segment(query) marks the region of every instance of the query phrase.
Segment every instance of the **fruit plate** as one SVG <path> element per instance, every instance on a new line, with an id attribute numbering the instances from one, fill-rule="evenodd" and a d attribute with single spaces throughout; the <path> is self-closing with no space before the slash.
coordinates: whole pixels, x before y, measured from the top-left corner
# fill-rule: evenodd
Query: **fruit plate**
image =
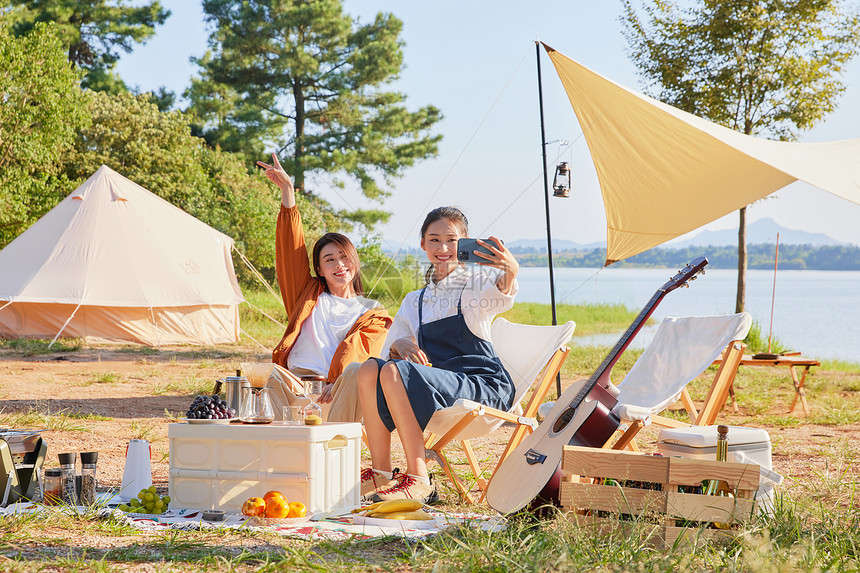
<path id="1" fill-rule="evenodd" d="M 314 514 L 309 512 L 306 516 L 294 518 L 271 518 L 255 516 L 246 516 L 245 519 L 247 524 L 253 526 L 294 526 L 303 524 L 311 520 Z"/>
<path id="2" fill-rule="evenodd" d="M 221 419 L 201 419 L 183 418 L 179 419 L 190 424 L 212 424 L 225 425 L 231 423 L 235 418 Z"/>
<path id="3" fill-rule="evenodd" d="M 378 518 L 369 517 L 360 515 L 354 516 L 354 524 L 359 525 L 368 525 L 391 528 L 398 528 L 402 530 L 435 530 L 440 529 L 440 525 L 435 519 L 429 520 L 401 520 Z"/>

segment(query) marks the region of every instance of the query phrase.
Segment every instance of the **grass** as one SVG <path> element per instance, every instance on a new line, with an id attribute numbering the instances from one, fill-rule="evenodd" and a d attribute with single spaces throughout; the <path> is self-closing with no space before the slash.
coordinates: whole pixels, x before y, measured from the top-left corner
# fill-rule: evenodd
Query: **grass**
<path id="1" fill-rule="evenodd" d="M 50 340 L 38 339 L 22 339 L 0 340 L 0 348 L 6 349 L 25 357 L 36 356 L 54 353 L 73 352 L 79 351 L 84 345 L 82 339 L 70 339 L 60 338 L 52 346 Z"/>
<path id="2" fill-rule="evenodd" d="M 90 431 L 87 427 L 79 424 L 76 420 L 90 420 L 109 419 L 89 414 L 74 413 L 66 410 L 53 413 L 47 413 L 31 406 L 26 412 L 7 412 L 0 409 L 0 427 L 11 428 L 42 428 L 60 431 Z"/>
<path id="3" fill-rule="evenodd" d="M 151 391 L 153 395 L 161 395 L 169 393 L 174 393 L 186 395 L 211 394 L 214 388 L 214 381 L 207 378 L 205 379 L 194 376 L 190 376 L 180 380 L 175 380 L 156 384 Z"/>
<path id="4" fill-rule="evenodd" d="M 650 524 L 632 521 L 632 530 L 598 534 L 588 527 L 578 526 L 561 513 L 542 519 L 526 516 L 510 519 L 505 529 L 492 533 L 469 527 L 453 528 L 432 537 L 411 541 L 394 538 L 311 542 L 244 530 L 163 531 L 142 535 L 119 520 L 98 518 L 90 512 L 78 515 L 58 511 L 52 518 L 52 527 L 46 531 L 41 520 L 29 515 L 0 517 L 0 554 L 4 555 L 3 570 L 28 572 L 45 570 L 74 571 L 116 571 L 148 564 L 149 570 L 192 571 L 206 570 L 253 571 L 279 571 L 283 570 L 352 572 L 375 571 L 463 572 L 530 571 L 647 571 L 662 572 L 727 571 L 758 572 L 783 571 L 857 571 L 860 542 L 860 514 L 850 506 L 855 500 L 852 487 L 846 484 L 845 467 L 814 478 L 817 483 L 801 484 L 817 491 L 817 496 L 778 494 L 772 516 L 755 518 L 746 528 L 732 531 L 725 543 L 700 540 L 695 550 L 683 544 L 659 550 L 653 543 Z M 690 539 L 695 541 L 699 530 L 690 529 Z"/>

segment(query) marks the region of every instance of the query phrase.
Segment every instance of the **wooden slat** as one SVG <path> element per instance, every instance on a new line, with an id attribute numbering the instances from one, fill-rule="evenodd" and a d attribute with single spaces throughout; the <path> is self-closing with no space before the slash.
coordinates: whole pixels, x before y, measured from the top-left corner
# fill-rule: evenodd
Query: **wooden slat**
<path id="1" fill-rule="evenodd" d="M 755 505 L 754 501 L 739 498 L 670 492 L 667 497 L 666 513 L 674 517 L 685 520 L 730 523 L 738 523 L 748 520 L 752 515 Z"/>
<path id="2" fill-rule="evenodd" d="M 701 460 L 682 458 L 665 458 L 669 461 L 667 482 L 671 484 L 690 485 L 698 485 L 704 480 L 718 479 L 726 481 L 731 488 L 745 490 L 758 489 L 760 481 L 760 467 L 755 464 L 742 464 L 730 462 L 718 462 L 711 460 Z"/>
<path id="3" fill-rule="evenodd" d="M 560 501 L 563 507 L 584 508 L 636 515 L 646 512 L 657 513 L 666 513 L 667 494 L 663 492 L 606 485 L 598 485 L 575 483 L 562 483 L 560 490 Z"/>
<path id="4" fill-rule="evenodd" d="M 565 446 L 562 461 L 562 470 L 572 474 L 596 477 L 608 477 L 622 480 L 629 479 L 647 482 L 666 483 L 669 479 L 669 462 L 672 458 L 644 455 L 640 453 L 571 446 Z"/>
<path id="5" fill-rule="evenodd" d="M 734 535 L 732 531 L 713 529 L 670 526 L 633 521 L 624 521 L 616 519 L 570 513 L 567 518 L 578 525 L 598 535 L 607 535 L 621 531 L 628 536 L 638 535 L 640 539 L 646 539 L 652 545 L 659 548 L 666 548 L 674 546 L 691 547 L 701 546 L 705 542 L 709 542 L 732 539 Z"/>

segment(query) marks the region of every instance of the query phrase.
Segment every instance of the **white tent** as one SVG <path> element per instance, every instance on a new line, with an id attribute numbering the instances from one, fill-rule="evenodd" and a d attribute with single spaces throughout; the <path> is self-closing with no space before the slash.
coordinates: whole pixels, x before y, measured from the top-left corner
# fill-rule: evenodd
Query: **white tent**
<path id="1" fill-rule="evenodd" d="M 230 257 L 233 240 L 103 165 L 83 184 L 0 252 L 0 336 L 7 338 L 34 338 L 79 337 L 94 341 L 127 341 L 156 346 L 167 344 L 210 344 L 236 342 L 239 334 L 238 304 L 243 301 Z"/>
<path id="2" fill-rule="evenodd" d="M 545 45 L 581 126 L 597 171 L 607 216 L 607 263 L 627 258 L 690 231 L 753 202 L 795 181 L 803 181 L 860 205 L 860 139 L 820 143 L 781 142 L 755 138 L 707 121 L 612 82 Z"/>

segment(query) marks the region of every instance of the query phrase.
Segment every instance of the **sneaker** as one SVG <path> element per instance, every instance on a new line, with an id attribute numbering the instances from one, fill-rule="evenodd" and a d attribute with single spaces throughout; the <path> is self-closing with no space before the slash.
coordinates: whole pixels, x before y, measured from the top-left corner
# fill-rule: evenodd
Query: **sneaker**
<path id="1" fill-rule="evenodd" d="M 400 474 L 394 477 L 396 482 L 393 486 L 386 489 L 380 489 L 372 499 L 374 501 L 385 501 L 399 499 L 413 499 L 421 502 L 425 504 L 430 504 L 438 501 L 438 496 L 435 484 L 428 485 L 421 480 L 407 474 Z"/>
<path id="2" fill-rule="evenodd" d="M 360 491 L 362 500 L 367 500 L 374 496 L 379 489 L 386 489 L 396 485 L 396 478 L 399 473 L 399 469 L 395 468 L 392 472 L 392 478 L 387 478 L 371 468 L 365 468 L 361 473 L 360 477 L 361 481 L 361 486 Z"/>

